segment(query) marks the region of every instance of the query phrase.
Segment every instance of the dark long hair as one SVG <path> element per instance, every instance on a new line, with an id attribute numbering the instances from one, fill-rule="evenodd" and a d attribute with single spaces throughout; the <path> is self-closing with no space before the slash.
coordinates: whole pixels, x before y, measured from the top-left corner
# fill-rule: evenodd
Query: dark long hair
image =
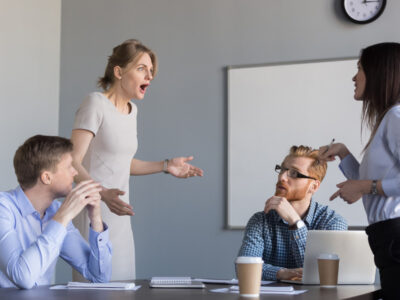
<path id="1" fill-rule="evenodd" d="M 372 132 L 369 140 L 364 150 L 368 147 L 372 140 L 380 123 L 388 110 L 394 105 L 399 104 L 400 98 L 400 43 L 380 43 L 367 47 L 361 51 L 360 59 L 360 63 L 364 71 L 366 78 L 366 84 L 363 96 L 362 121 Z"/>

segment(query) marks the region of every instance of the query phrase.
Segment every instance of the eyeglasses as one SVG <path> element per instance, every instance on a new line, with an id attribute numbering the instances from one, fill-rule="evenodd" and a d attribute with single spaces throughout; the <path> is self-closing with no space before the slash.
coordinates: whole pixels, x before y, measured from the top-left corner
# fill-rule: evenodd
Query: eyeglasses
<path id="1" fill-rule="evenodd" d="M 277 174 L 282 174 L 286 172 L 287 170 L 287 175 L 292 178 L 294 179 L 301 178 L 305 178 L 310 179 L 317 180 L 317 179 L 303 174 L 294 169 L 290 168 L 286 168 L 279 165 L 276 165 L 275 168 L 275 172 L 279 173 Z"/>

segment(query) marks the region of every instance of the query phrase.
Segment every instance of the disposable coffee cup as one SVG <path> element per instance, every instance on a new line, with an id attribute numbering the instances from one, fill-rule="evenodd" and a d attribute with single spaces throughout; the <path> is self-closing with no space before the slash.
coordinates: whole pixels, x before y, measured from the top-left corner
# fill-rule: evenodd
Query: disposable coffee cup
<path id="1" fill-rule="evenodd" d="M 320 254 L 318 257 L 318 265 L 320 284 L 323 287 L 336 287 L 338 281 L 339 259 L 338 255 L 325 253 L 326 254 Z"/>
<path id="2" fill-rule="evenodd" d="M 261 257 L 246 257 L 242 256 L 236 258 L 236 265 L 239 284 L 239 292 L 241 297 L 259 297 L 261 281 L 263 261 Z"/>

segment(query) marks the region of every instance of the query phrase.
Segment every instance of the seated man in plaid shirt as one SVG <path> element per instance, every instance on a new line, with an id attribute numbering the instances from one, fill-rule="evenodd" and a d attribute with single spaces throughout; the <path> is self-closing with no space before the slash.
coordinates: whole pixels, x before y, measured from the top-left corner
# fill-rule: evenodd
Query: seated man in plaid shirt
<path id="1" fill-rule="evenodd" d="M 266 202 L 264 210 L 253 215 L 247 224 L 239 256 L 247 256 L 262 257 L 264 261 L 262 276 L 262 280 L 277 280 L 301 278 L 307 234 L 308 230 L 347 230 L 346 220 L 331 209 L 312 200 L 312 196 L 318 189 L 326 173 L 327 165 L 325 161 L 320 161 L 318 151 L 306 146 L 292 146 L 289 154 L 280 165 L 276 165 L 275 170 L 279 175 L 274 196 L 270 197 Z"/>

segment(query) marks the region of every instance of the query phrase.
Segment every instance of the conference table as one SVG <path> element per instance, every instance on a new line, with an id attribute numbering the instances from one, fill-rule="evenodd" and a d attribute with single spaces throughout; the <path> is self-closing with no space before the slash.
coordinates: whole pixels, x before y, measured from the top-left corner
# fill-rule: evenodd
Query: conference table
<path id="1" fill-rule="evenodd" d="M 123 300 L 127 299 L 134 300 L 181 300 L 179 299 L 192 300 L 203 299 L 208 300 L 253 299 L 255 298 L 242 298 L 237 294 L 219 293 L 211 292 L 210 290 L 229 286 L 225 285 L 206 284 L 206 289 L 181 289 L 149 288 L 149 280 L 136 280 L 134 284 L 142 286 L 136 291 L 126 290 L 51 290 L 48 285 L 28 290 L 20 290 L 12 288 L 0 288 L 0 299 L 15 300 L 38 300 L 51 299 L 64 300 L 68 299 L 79 300 Z M 306 289 L 307 292 L 297 295 L 260 295 L 260 299 L 321 299 L 325 300 L 336 299 L 349 299 L 356 300 L 379 299 L 378 291 L 381 287 L 378 285 L 340 285 L 335 288 L 323 288 L 317 285 L 294 285 L 294 289 Z M 289 284 L 275 283 L 279 286 L 284 286 Z"/>

